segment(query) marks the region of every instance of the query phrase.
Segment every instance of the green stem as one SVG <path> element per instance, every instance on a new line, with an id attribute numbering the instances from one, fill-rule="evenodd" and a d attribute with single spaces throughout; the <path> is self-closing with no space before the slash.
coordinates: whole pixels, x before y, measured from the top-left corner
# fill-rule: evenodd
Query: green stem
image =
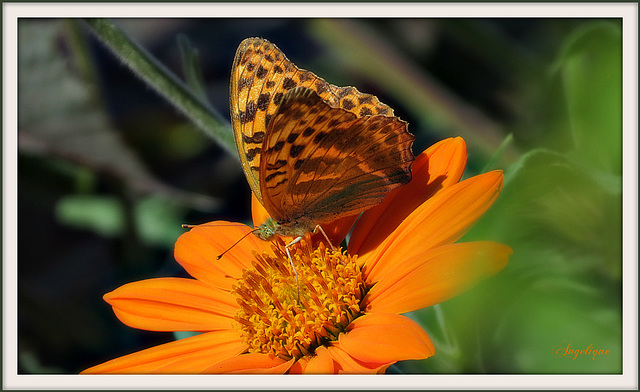
<path id="1" fill-rule="evenodd" d="M 224 148 L 237 157 L 234 139 L 227 122 L 206 102 L 193 93 L 187 86 L 143 48 L 135 42 L 108 19 L 85 19 L 95 35 L 122 61 L 137 75 L 167 99 L 208 135 L 218 142 Z"/>

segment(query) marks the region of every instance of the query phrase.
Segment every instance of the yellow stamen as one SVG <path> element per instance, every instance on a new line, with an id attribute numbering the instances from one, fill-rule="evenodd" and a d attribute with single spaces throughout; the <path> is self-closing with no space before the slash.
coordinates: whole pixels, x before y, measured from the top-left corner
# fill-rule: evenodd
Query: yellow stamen
<path id="1" fill-rule="evenodd" d="M 313 353 L 316 348 L 337 339 L 338 334 L 343 331 L 352 320 L 360 316 L 360 305 L 365 289 L 360 269 L 356 263 L 356 259 L 340 249 L 333 250 L 320 243 L 314 246 L 308 234 L 303 240 L 289 248 L 299 279 L 298 285 L 281 240 L 274 241 L 273 254 L 255 254 L 256 261 L 252 263 L 253 268 L 245 270 L 234 291 L 237 301 L 240 306 L 235 318 L 243 328 L 243 334 L 251 352 L 273 354 L 283 359 L 298 358 Z"/>

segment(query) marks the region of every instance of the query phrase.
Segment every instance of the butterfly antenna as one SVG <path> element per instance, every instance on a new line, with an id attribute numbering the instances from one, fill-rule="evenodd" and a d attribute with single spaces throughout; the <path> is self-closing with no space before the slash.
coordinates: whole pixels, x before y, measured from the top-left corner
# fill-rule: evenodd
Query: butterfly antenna
<path id="1" fill-rule="evenodd" d="M 212 224 L 208 223 L 203 223 L 205 224 L 190 225 L 192 224 L 181 224 L 181 227 L 185 229 L 190 229 L 200 227 L 217 227 L 240 226 L 244 226 L 244 225 L 240 223 L 234 224 L 218 224 L 216 223 Z"/>
<path id="2" fill-rule="evenodd" d="M 223 252 L 216 257 L 216 260 L 220 260 L 223 256 L 225 254 L 241 241 L 249 235 L 259 229 L 257 228 L 255 228 L 244 235 L 228 248 Z"/>

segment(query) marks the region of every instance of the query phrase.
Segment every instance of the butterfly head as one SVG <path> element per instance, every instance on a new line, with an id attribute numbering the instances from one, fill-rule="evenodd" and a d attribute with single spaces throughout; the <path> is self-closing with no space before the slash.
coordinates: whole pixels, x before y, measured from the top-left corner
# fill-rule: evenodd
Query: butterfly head
<path id="1" fill-rule="evenodd" d="M 263 240 L 268 241 L 274 238 L 278 231 L 279 224 L 273 218 L 269 218 L 257 228 L 255 229 L 254 234 L 259 238 Z"/>

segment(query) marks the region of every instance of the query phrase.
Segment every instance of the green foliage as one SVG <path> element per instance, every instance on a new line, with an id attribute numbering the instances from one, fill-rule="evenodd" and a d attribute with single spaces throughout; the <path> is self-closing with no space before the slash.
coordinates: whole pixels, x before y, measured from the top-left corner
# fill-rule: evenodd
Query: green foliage
<path id="1" fill-rule="evenodd" d="M 555 65 L 562 78 L 564 90 L 566 96 L 569 120 L 576 147 L 576 156 L 588 169 L 621 176 L 622 163 L 621 159 L 622 127 L 622 44 L 620 24 L 597 22 L 578 28 L 566 41 L 562 52 Z"/>
<path id="2" fill-rule="evenodd" d="M 56 206 L 56 216 L 62 224 L 80 229 L 93 231 L 106 237 L 116 237 L 126 235 L 126 210 L 116 197 L 95 196 L 87 195 L 73 195 L 62 198 Z M 145 244 L 171 248 L 178 236 L 184 232 L 181 225 L 182 208 L 164 198 L 151 196 L 140 200 L 134 206 L 133 218 L 136 223 L 136 228 L 139 236 Z"/>
<path id="3" fill-rule="evenodd" d="M 184 212 L 184 208 L 177 205 L 172 201 L 162 197 L 152 196 L 141 200 L 135 205 L 135 218 L 140 236 L 146 244 L 151 245 L 162 246 L 171 249 L 176 240 L 185 230 L 181 228 L 182 218 Z"/>
<path id="4" fill-rule="evenodd" d="M 498 200 L 462 241 L 489 240 L 505 243 L 514 249 L 510 262 L 504 270 L 472 291 L 444 303 L 437 312 L 432 309 L 417 312 L 415 317 L 425 324 L 444 352 L 420 365 L 407 365 L 408 371 L 449 372 L 528 373 L 597 373 L 616 374 L 622 372 L 621 281 L 622 262 L 621 145 L 621 45 L 620 26 L 612 23 L 592 22 L 581 26 L 568 36 L 556 61 L 548 67 L 562 82 L 562 93 L 566 100 L 566 118 L 558 117 L 550 126 L 556 130 L 569 123 L 572 145 L 568 146 L 559 138 L 545 148 L 532 149 L 506 169 L 504 188 Z M 574 358 L 553 355 L 567 345 L 579 349 L 606 349 L 610 354 L 594 358 L 585 354 Z M 449 329 L 445 333 L 435 321 L 443 317 Z M 554 102 L 553 97 L 539 99 L 539 103 Z M 531 108 L 540 114 L 545 109 Z"/>
<path id="5" fill-rule="evenodd" d="M 123 209 L 116 197 L 107 197 L 85 196 L 69 196 L 60 200 L 56 209 L 56 216 L 61 223 L 74 227 L 93 230 L 103 236 L 112 237 L 123 235 L 125 224 L 125 217 Z"/>
<path id="6" fill-rule="evenodd" d="M 189 87 L 202 101 L 207 102 L 206 92 L 202 70 L 200 66 L 200 58 L 198 50 L 193 46 L 186 36 L 182 35 L 178 35 L 178 42 L 180 49 L 184 75 L 187 83 Z"/>

